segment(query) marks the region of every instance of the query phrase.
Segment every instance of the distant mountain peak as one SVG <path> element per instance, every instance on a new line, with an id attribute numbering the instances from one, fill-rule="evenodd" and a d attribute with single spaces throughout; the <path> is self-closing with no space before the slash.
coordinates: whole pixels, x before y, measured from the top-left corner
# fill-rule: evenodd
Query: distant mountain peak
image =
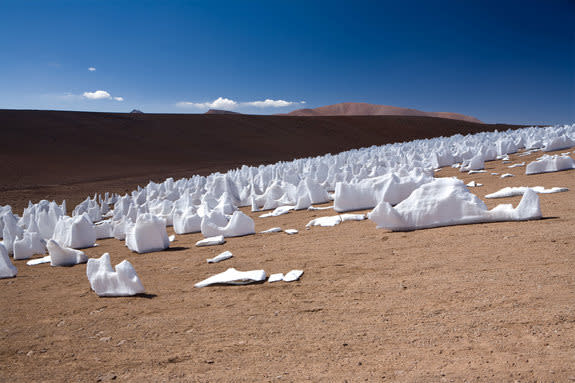
<path id="1" fill-rule="evenodd" d="M 340 116 L 363 115 L 369 115 L 371 116 L 378 115 L 420 116 L 435 117 L 459 120 L 478 123 L 483 123 L 475 117 L 449 112 L 426 112 L 415 109 L 365 103 L 347 102 L 324 106 L 312 109 L 307 108 L 295 110 L 289 113 L 280 115 L 297 116 Z"/>
<path id="2" fill-rule="evenodd" d="M 215 109 L 209 109 L 205 114 L 241 114 L 241 113 L 231 111 Z"/>

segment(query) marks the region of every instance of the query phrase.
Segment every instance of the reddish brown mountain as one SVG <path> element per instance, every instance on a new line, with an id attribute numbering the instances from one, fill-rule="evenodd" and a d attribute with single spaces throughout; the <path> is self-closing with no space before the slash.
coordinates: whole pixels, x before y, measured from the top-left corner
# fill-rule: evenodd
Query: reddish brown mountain
<path id="1" fill-rule="evenodd" d="M 204 114 L 242 114 L 240 113 L 231 111 L 215 109 L 210 109 Z"/>
<path id="2" fill-rule="evenodd" d="M 380 115 L 407 116 L 421 116 L 445 118 L 472 122 L 483 123 L 477 118 L 456 113 L 444 112 L 426 112 L 414 109 L 382 105 L 378 105 L 366 103 L 341 103 L 310 109 L 299 109 L 283 115 L 298 116 L 338 116 L 367 115 L 371 116 Z"/>

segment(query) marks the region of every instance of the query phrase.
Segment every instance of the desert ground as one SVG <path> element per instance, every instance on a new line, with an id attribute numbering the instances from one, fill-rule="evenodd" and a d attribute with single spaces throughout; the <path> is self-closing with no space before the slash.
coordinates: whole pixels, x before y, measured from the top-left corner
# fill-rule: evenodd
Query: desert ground
<path id="1" fill-rule="evenodd" d="M 84 250 L 92 258 L 109 251 L 114 265 L 126 258 L 133 264 L 146 289 L 146 295 L 126 298 L 100 298 L 90 289 L 84 264 L 71 267 L 27 266 L 24 261 L 13 261 L 18 268 L 17 278 L 0 280 L 0 381 L 356 381 L 520 381 L 575 381 L 575 238 L 572 231 L 575 226 L 575 170 L 526 176 L 524 167 L 511 168 L 500 160 L 486 163 L 487 173 L 469 175 L 447 167 L 435 173 L 439 177 L 456 176 L 466 182 L 474 180 L 485 186 L 470 189 L 491 208 L 500 203 L 517 204 L 521 198 L 483 199 L 488 194 L 507 186 L 569 187 L 569 192 L 540 195 L 543 220 L 465 225 L 406 232 L 379 230 L 372 221 L 346 222 L 334 227 L 304 229 L 312 218 L 336 214 L 333 210 L 299 211 L 277 217 L 261 218 L 247 207 L 241 210 L 254 219 L 257 232 L 276 226 L 300 230 L 295 236 L 280 233 L 228 238 L 225 245 L 201 248 L 193 246 L 202 234 L 178 235 L 167 251 L 144 254 L 131 253 L 120 240 L 98 240 L 98 246 Z M 20 183 L 4 184 L 2 205 L 11 203 L 19 214 L 27 199 L 64 197 L 77 202 L 94 192 L 129 190 L 146 175 L 118 173 L 117 179 L 96 180 L 85 175 L 75 183 L 60 166 L 54 173 L 61 177 L 47 186 L 24 175 Z M 194 284 L 231 266 L 243 270 L 264 269 L 268 274 L 302 268 L 305 272 L 299 282 L 194 288 Z M 235 257 L 218 264 L 207 264 L 205 260 L 229 249 Z M 541 151 L 526 156 L 510 155 L 512 163 L 535 160 Z M 253 162 L 261 161 L 263 151 L 255 144 Z M 89 163 L 103 154 L 88 150 Z M 172 176 L 180 174 L 161 160 Z M 503 179 L 490 172 L 515 174 Z M 337 140 L 324 131 L 324 140 Z M 318 155 L 329 151 L 325 142 Z M 108 158 L 102 164 L 114 169 Z M 135 172 L 136 164 L 125 172 Z M 312 150 L 312 145 L 297 150 Z"/>
<path id="2" fill-rule="evenodd" d="M 131 192 L 138 185 L 145 185 L 150 180 L 161 182 L 168 177 L 181 178 L 196 174 L 207 175 L 216 171 L 225 171 L 245 165 L 268 164 L 369 146 L 427 138 L 517 128 L 521 125 L 482 124 L 440 118 L 403 116 L 321 116 L 317 117 L 185 114 L 130 114 L 110 113 L 0 110 L 0 129 L 5 145 L 0 152 L 0 205 L 9 204 L 20 214 L 30 199 L 34 202 L 44 199 L 61 201 L 66 198 L 70 209 L 90 194 L 109 192 L 122 193 Z"/>

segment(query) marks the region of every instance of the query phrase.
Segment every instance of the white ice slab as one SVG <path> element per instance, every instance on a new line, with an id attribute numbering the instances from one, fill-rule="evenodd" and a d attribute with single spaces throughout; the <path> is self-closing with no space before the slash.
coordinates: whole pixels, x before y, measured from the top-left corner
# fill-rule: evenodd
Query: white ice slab
<path id="1" fill-rule="evenodd" d="M 334 205 L 330 205 L 332 206 L 320 207 L 311 206 L 307 208 L 308 211 L 325 210 L 333 209 L 334 207 Z"/>
<path id="2" fill-rule="evenodd" d="M 224 272 L 215 275 L 195 284 L 195 287 L 199 288 L 204 287 L 211 285 L 218 284 L 222 284 L 241 285 L 245 284 L 261 282 L 266 280 L 267 276 L 266 272 L 263 270 L 255 270 L 242 272 L 237 270 L 233 268 L 229 268 Z"/>
<path id="3" fill-rule="evenodd" d="M 259 217 L 262 218 L 272 217 L 283 215 L 288 213 L 292 210 L 294 210 L 295 206 L 288 205 L 286 206 L 282 206 L 275 208 L 272 212 L 260 215 Z"/>
<path id="4" fill-rule="evenodd" d="M 233 257 L 233 254 L 229 251 L 225 251 L 215 257 L 208 259 L 207 258 L 207 263 L 216 263 L 229 259 Z"/>
<path id="5" fill-rule="evenodd" d="M 135 270 L 129 261 L 125 260 L 120 263 L 113 269 L 111 263 L 109 253 L 104 253 L 102 257 L 89 259 L 87 264 L 86 273 L 92 289 L 99 296 L 131 296 L 146 292 Z"/>
<path id="6" fill-rule="evenodd" d="M 2 243 L 0 243 L 0 279 L 6 278 L 10 278 L 15 277 L 17 273 L 17 269 L 12 263 L 6 249 Z"/>
<path id="7" fill-rule="evenodd" d="M 414 230 L 444 226 L 486 222 L 531 220 L 541 218 L 539 198 L 533 190 L 527 190 L 518 206 L 514 208 L 509 204 L 499 205 L 489 211 L 485 204 L 476 196 L 469 191 L 462 181 L 452 178 L 440 178 L 415 190 L 407 199 L 394 207 L 384 202 L 380 203 L 373 211 L 368 214 L 368 218 L 374 221 L 378 228 L 384 228 L 396 231 Z"/>
<path id="8" fill-rule="evenodd" d="M 358 221 L 365 220 L 366 216 L 363 214 L 341 214 L 341 215 L 322 217 L 311 220 L 306 226 L 307 227 L 315 226 L 330 227 L 335 226 L 343 222 L 348 221 Z"/>
<path id="9" fill-rule="evenodd" d="M 49 263 L 51 262 L 51 258 L 49 255 L 41 258 L 33 259 L 26 262 L 27 265 L 32 266 L 40 264 Z"/>
<path id="10" fill-rule="evenodd" d="M 466 185 L 466 186 L 471 187 L 480 187 L 484 185 L 480 183 L 477 183 L 476 181 L 472 181 L 467 184 Z"/>
<path id="11" fill-rule="evenodd" d="M 284 275 L 283 273 L 274 273 L 273 275 L 272 273 L 268 279 L 268 282 L 271 283 L 282 281 L 283 281 Z"/>
<path id="12" fill-rule="evenodd" d="M 197 242 L 196 241 L 196 246 L 199 247 L 216 245 L 220 245 L 225 243 L 226 242 L 223 235 L 218 235 L 220 236 L 209 237 L 204 239 Z"/>
<path id="13" fill-rule="evenodd" d="M 496 192 L 486 195 L 485 198 L 500 198 L 517 196 L 522 195 L 529 189 L 532 190 L 538 194 L 549 194 L 563 192 L 570 190 L 564 187 L 554 187 L 547 189 L 541 186 L 527 187 L 522 186 L 520 187 L 506 187 Z"/>
<path id="14" fill-rule="evenodd" d="M 525 166 L 525 162 L 520 162 L 522 163 L 519 163 L 508 166 L 508 168 L 513 168 Z"/>
<path id="15" fill-rule="evenodd" d="M 70 266 L 82 263 L 86 263 L 88 259 L 84 252 L 74 249 L 62 246 L 52 239 L 48 241 L 46 246 L 48 250 L 50 256 L 50 260 L 51 266 Z"/>
<path id="16" fill-rule="evenodd" d="M 501 178 L 505 178 L 512 177 L 515 175 L 508 173 L 504 173 L 506 174 L 503 174 L 499 177 Z"/>
<path id="17" fill-rule="evenodd" d="M 279 227 L 274 227 L 267 230 L 262 231 L 260 232 L 261 234 L 274 233 L 280 232 L 283 230 Z"/>
<path id="18" fill-rule="evenodd" d="M 175 235 L 170 235 L 168 238 L 169 242 L 174 242 L 176 237 Z"/>
<path id="19" fill-rule="evenodd" d="M 473 174 L 480 173 L 486 173 L 486 171 L 484 170 L 471 170 L 467 173 L 471 175 Z"/>
<path id="20" fill-rule="evenodd" d="M 169 247 L 169 241 L 166 229 L 166 221 L 159 217 L 150 213 L 139 214 L 135 224 L 130 226 L 126 231 L 126 246 L 131 250 L 138 253 L 143 253 L 161 251 Z"/>
<path id="21" fill-rule="evenodd" d="M 284 230 L 285 233 L 289 235 L 291 235 L 298 234 L 298 230 L 294 229 L 288 229 Z"/>
<path id="22" fill-rule="evenodd" d="M 556 155 L 552 156 L 544 155 L 537 160 L 530 163 L 526 166 L 526 175 L 553 172 L 564 170 L 575 169 L 575 161 L 569 156 L 564 156 Z"/>
<path id="23" fill-rule="evenodd" d="M 303 270 L 292 270 L 286 274 L 285 275 L 283 279 L 284 282 L 290 282 L 297 281 L 303 274 L 304 273 Z"/>

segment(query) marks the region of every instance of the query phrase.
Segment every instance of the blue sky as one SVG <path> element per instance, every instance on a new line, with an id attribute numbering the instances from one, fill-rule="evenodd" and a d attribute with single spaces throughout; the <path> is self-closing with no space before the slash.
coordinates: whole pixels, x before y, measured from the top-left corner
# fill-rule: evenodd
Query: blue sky
<path id="1" fill-rule="evenodd" d="M 248 113 L 268 114 L 344 102 L 364 102 L 413 108 L 429 111 L 447 111 L 472 115 L 486 122 L 531 123 L 574 123 L 575 117 L 575 2 L 568 0 L 530 1 L 240 1 L 136 1 L 74 0 L 0 1 L 0 109 L 47 109 L 127 112 L 134 108 L 149 112 L 182 113 L 201 113 L 212 107 Z"/>

